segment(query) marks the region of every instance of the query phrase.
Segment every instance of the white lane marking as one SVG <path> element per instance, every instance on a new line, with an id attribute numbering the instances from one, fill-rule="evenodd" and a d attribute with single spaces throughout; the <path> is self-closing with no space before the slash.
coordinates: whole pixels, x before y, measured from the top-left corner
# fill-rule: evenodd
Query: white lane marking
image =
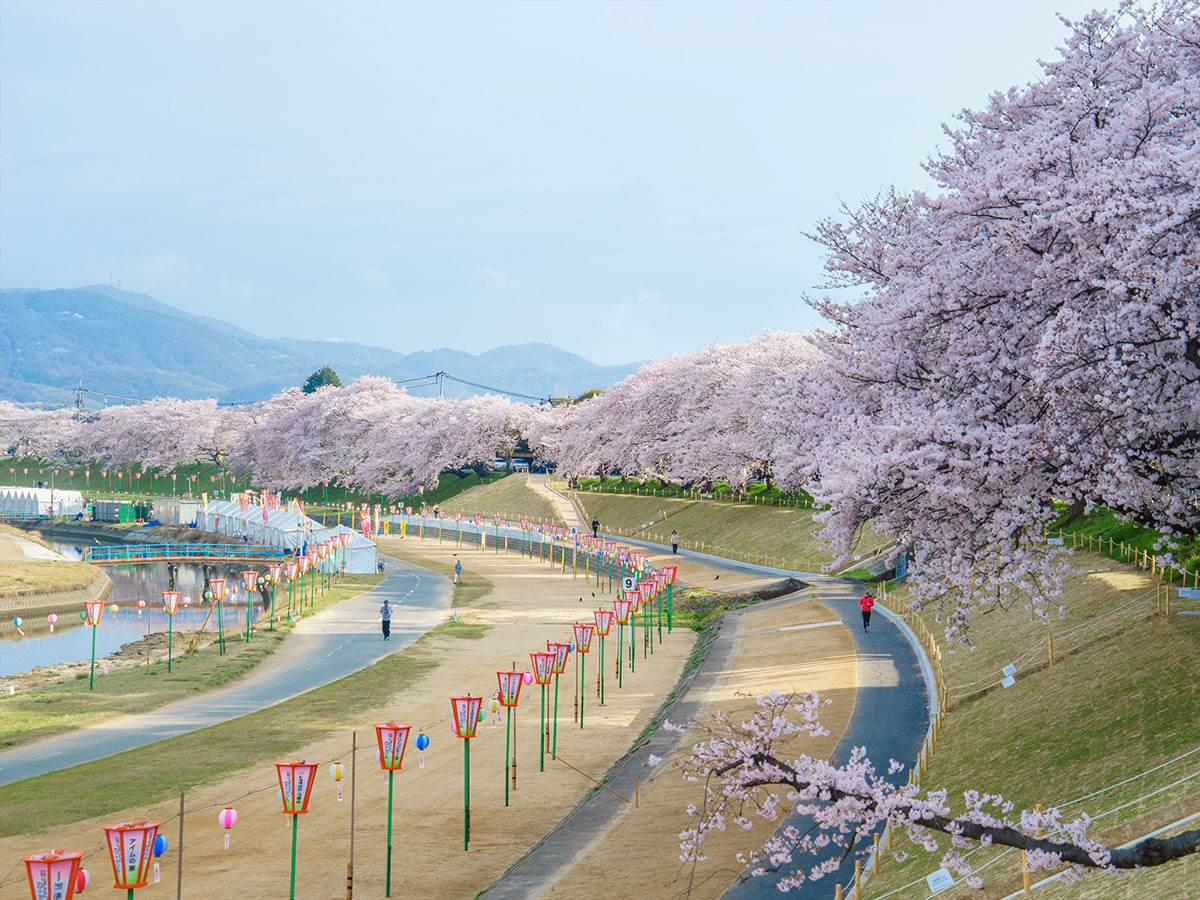
<path id="1" fill-rule="evenodd" d="M 786 631 L 803 630 L 834 626 L 843 624 L 839 621 L 826 622 L 800 625 L 780 627 L 777 631 Z"/>

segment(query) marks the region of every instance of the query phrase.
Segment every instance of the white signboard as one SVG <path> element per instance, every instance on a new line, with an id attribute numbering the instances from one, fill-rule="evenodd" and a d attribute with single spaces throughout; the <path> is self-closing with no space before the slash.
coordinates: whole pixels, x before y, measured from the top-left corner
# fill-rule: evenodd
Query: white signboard
<path id="1" fill-rule="evenodd" d="M 926 878 L 927 883 L 930 891 L 935 894 L 953 886 L 955 882 L 952 875 L 946 868 L 942 868 L 937 871 Z"/>
<path id="2" fill-rule="evenodd" d="M 1009 664 L 1004 667 L 1002 671 L 1005 676 L 1011 676 L 1015 675 L 1016 668 L 1013 664 Z"/>
<path id="3" fill-rule="evenodd" d="M 1015 679 L 1013 676 L 1009 676 L 1004 678 L 1001 683 L 1003 687 L 1007 688 L 1012 687 L 1015 683 Z"/>
<path id="4" fill-rule="evenodd" d="M 624 577 L 622 585 L 624 591 L 631 591 L 636 589 L 638 585 L 637 579 L 633 577 Z"/>

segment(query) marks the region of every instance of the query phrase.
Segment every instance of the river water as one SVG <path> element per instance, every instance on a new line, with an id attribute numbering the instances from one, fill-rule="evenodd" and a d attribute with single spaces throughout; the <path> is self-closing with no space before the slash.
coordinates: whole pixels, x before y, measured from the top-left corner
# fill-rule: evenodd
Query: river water
<path id="1" fill-rule="evenodd" d="M 169 589 L 167 564 L 105 566 L 105 570 L 113 582 L 113 588 L 105 602 L 106 606 L 95 636 L 97 660 L 119 649 L 124 644 L 145 637 L 148 632 L 167 632 L 168 616 L 163 612 L 162 592 Z M 22 637 L 9 620 L 0 630 L 0 676 L 29 671 L 34 667 L 90 659 L 92 631 L 79 617 L 81 607 L 58 610 L 54 633 L 47 631 L 44 619 L 34 623 L 27 620 L 21 625 L 27 636 Z M 200 627 L 212 604 L 201 603 L 203 573 L 198 565 L 178 564 L 175 587 L 183 595 L 172 627 L 177 631 L 194 630 Z M 244 627 L 246 619 L 244 597 L 239 586 L 238 594 L 221 602 L 226 629 Z M 47 543 L 68 559 L 82 560 L 84 546 L 51 538 Z M 228 580 L 228 591 L 240 583 L 240 575 L 234 570 L 221 570 L 220 575 Z M 216 631 L 215 610 L 207 628 Z M 146 600 L 146 609 L 137 609 L 138 599 Z M 116 603 L 116 613 L 109 607 Z M 184 606 L 184 597 L 191 602 Z"/>

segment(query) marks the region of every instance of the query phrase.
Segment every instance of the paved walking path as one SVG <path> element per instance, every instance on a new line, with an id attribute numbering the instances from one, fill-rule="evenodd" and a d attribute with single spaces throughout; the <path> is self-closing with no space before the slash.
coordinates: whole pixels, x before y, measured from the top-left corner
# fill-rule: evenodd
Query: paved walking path
<path id="1" fill-rule="evenodd" d="M 870 634 L 863 633 L 857 602 L 857 584 L 840 579 L 813 579 L 819 603 L 845 625 L 853 637 L 858 659 L 858 685 L 854 710 L 846 731 L 832 756 L 835 762 L 845 763 L 853 746 L 868 745 L 876 762 L 894 758 L 911 765 L 915 760 L 928 725 L 930 700 L 921 663 L 901 626 L 884 614 L 876 614 Z M 487 899 L 544 897 L 553 884 L 568 884 L 572 867 L 628 812 L 626 803 L 603 790 L 585 799 L 483 894 Z M 677 722 L 709 711 L 704 689 L 729 673 L 744 631 L 726 621 L 702 665 L 683 679 L 668 717 Z M 650 753 L 666 758 L 676 749 L 678 737 L 659 728 L 610 769 L 603 781 L 616 792 L 631 797 L 635 778 L 645 775 L 642 763 Z M 678 555 L 697 575 L 701 569 L 762 575 L 774 572 L 746 564 L 726 564 L 709 557 L 689 559 L 694 555 L 682 550 Z M 737 899 L 778 896 L 774 878 L 766 876 L 736 885 L 724 896 Z M 827 900 L 831 890 L 829 879 L 808 885 L 795 896 Z M 768 602 L 772 605 L 784 605 L 811 599 L 811 591 Z M 750 841 L 764 842 L 766 834 L 760 822 Z M 767 605 L 756 605 L 747 611 L 763 610 Z M 742 617 L 741 610 L 726 615 Z"/>
<path id="2" fill-rule="evenodd" d="M 548 477 L 544 472 L 536 475 L 530 474 L 528 484 L 533 490 L 547 499 L 554 505 L 559 515 L 567 526 L 575 528 L 581 533 L 591 532 L 591 526 L 573 501 L 549 486 Z"/>
<path id="3" fill-rule="evenodd" d="M 5 533 L 0 535 L 0 562 L 25 561 L 31 560 L 38 561 L 67 561 L 64 556 L 23 536 Z"/>
<path id="4" fill-rule="evenodd" d="M 388 573 L 380 585 L 337 606 L 300 621 L 281 647 L 254 671 L 228 687 L 176 702 L 146 713 L 118 719 L 0 753 L 0 786 L 100 758 L 213 725 L 261 709 L 341 678 L 405 648 L 442 620 L 450 606 L 451 586 L 445 578 L 416 565 L 383 556 Z M 394 605 L 390 641 L 382 641 L 378 610 L 385 598 Z"/>

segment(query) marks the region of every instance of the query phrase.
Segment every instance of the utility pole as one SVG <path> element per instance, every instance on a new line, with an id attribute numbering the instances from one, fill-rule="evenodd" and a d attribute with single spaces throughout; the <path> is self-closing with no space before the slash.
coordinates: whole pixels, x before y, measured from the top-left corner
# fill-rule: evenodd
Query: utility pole
<path id="1" fill-rule="evenodd" d="M 444 381 L 447 374 L 443 371 L 439 371 L 434 377 L 438 380 L 439 391 L 438 396 L 439 400 L 444 399 Z"/>

